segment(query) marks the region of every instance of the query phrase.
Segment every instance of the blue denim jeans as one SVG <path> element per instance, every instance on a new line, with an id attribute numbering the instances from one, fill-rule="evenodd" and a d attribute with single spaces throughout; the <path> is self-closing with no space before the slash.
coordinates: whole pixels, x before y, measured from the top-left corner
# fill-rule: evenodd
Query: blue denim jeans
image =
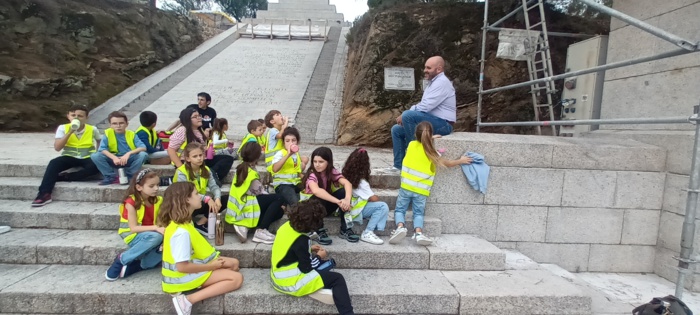
<path id="1" fill-rule="evenodd" d="M 412 110 L 407 110 L 402 113 L 402 125 L 397 124 L 392 127 L 391 131 L 393 147 L 394 161 L 394 167 L 401 169 L 403 159 L 405 155 L 408 144 L 415 139 L 415 131 L 418 124 L 424 121 L 428 121 L 432 125 L 434 134 L 444 135 L 448 135 L 453 131 L 453 127 L 445 120 L 424 112 Z"/>
<path id="2" fill-rule="evenodd" d="M 105 178 L 116 178 L 115 168 L 124 167 L 127 175 L 130 178 L 138 173 L 143 164 L 147 161 L 149 155 L 145 152 L 140 152 L 134 155 L 132 154 L 129 158 L 126 166 L 115 166 L 112 160 L 101 152 L 96 152 L 91 155 L 91 159 Z"/>
<path id="3" fill-rule="evenodd" d="M 389 208 L 386 203 L 381 201 L 375 202 L 368 202 L 365 206 L 362 211 L 362 217 L 370 219 L 365 230 L 372 232 L 375 230 L 383 231 L 385 229 L 386 223 L 388 216 Z"/>
<path id="4" fill-rule="evenodd" d="M 400 188 L 396 204 L 395 217 L 396 224 L 403 223 L 405 227 L 405 215 L 409 205 L 412 204 L 414 228 L 423 228 L 425 204 L 426 204 L 427 196 L 426 196 Z"/>
<path id="5" fill-rule="evenodd" d="M 153 268 L 161 262 L 162 258 L 162 253 L 158 252 L 159 247 L 163 242 L 163 235 L 157 232 L 151 231 L 146 232 L 139 232 L 129 244 L 129 248 L 121 254 L 121 263 L 126 265 L 138 259 L 142 260 L 140 264 L 142 269 L 148 269 Z"/>

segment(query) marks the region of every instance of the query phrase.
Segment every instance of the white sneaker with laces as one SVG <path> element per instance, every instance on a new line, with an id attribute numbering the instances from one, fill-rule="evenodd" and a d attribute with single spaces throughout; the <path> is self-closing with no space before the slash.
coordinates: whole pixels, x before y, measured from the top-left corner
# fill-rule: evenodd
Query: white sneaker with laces
<path id="1" fill-rule="evenodd" d="M 178 315 L 190 315 L 191 313 L 192 304 L 188 301 L 185 295 L 181 294 L 176 294 L 172 299 L 172 301 L 175 307 L 175 309 Z"/>
<path id="2" fill-rule="evenodd" d="M 276 236 L 277 235 L 273 234 L 266 229 L 261 230 L 269 237 L 274 241 L 274 240 Z"/>
<path id="3" fill-rule="evenodd" d="M 378 171 L 389 174 L 400 174 L 402 170 L 395 167 L 391 166 L 392 167 L 383 168 Z"/>
<path id="4" fill-rule="evenodd" d="M 407 229 L 403 226 L 401 226 L 394 230 L 391 235 L 389 241 L 390 244 L 396 244 L 400 242 L 405 237 L 407 233 Z"/>
<path id="5" fill-rule="evenodd" d="M 424 246 L 428 246 L 432 244 L 433 240 L 427 236 L 423 233 L 415 233 L 412 238 L 413 239 L 415 239 L 417 244 Z"/>
<path id="6" fill-rule="evenodd" d="M 247 240 L 248 228 L 243 226 L 238 225 L 234 225 L 234 229 L 241 243 L 245 243 Z"/>
<path id="7" fill-rule="evenodd" d="M 265 233 L 263 229 L 257 229 L 252 240 L 253 242 L 267 244 L 273 244 L 274 241 L 274 237 L 271 237 Z"/>
<path id="8" fill-rule="evenodd" d="M 334 303 L 332 290 L 330 289 L 320 289 L 315 292 L 308 295 L 310 297 L 325 304 L 333 305 Z"/>
<path id="9" fill-rule="evenodd" d="M 380 245 L 384 243 L 385 242 L 376 235 L 376 234 L 371 231 L 364 231 L 361 236 L 360 240 L 368 243 L 376 245 Z"/>

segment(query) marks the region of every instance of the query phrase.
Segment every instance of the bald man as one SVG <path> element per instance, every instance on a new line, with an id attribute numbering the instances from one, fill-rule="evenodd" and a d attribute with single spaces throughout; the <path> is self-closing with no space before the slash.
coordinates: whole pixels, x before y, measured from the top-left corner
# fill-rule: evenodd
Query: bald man
<path id="1" fill-rule="evenodd" d="M 444 135 L 449 135 L 453 130 L 453 126 L 456 119 L 456 103 L 455 90 L 449 79 L 444 75 L 445 60 L 439 56 L 435 56 L 430 58 L 426 61 L 424 71 L 425 79 L 429 81 L 420 103 L 413 105 L 410 109 L 403 112 L 396 120 L 397 124 L 392 127 L 391 132 L 392 136 L 394 157 L 393 166 L 390 170 L 396 172 L 400 171 L 407 147 L 409 142 L 414 140 L 416 126 L 423 121 L 427 121 L 431 123 L 435 134 Z"/>

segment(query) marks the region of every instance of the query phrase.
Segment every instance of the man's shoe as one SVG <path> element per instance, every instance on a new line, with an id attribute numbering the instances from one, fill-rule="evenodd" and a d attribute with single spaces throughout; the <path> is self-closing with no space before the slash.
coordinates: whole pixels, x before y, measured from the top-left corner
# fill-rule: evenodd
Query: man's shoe
<path id="1" fill-rule="evenodd" d="M 317 231 L 318 239 L 315 241 L 322 245 L 328 245 L 332 244 L 332 239 L 328 236 L 326 228 L 322 228 Z"/>
<path id="2" fill-rule="evenodd" d="M 34 207 L 41 207 L 47 204 L 52 202 L 52 198 L 50 193 L 39 193 L 36 198 L 32 203 L 31 206 Z"/>
<path id="3" fill-rule="evenodd" d="M 391 235 L 389 241 L 390 244 L 397 244 L 403 240 L 407 233 L 407 229 L 403 226 L 401 226 L 394 230 Z"/>
<path id="4" fill-rule="evenodd" d="M 120 254 L 115 257 L 115 258 L 112 264 L 108 269 L 105 274 L 105 278 L 109 281 L 114 281 L 124 276 L 124 274 L 126 271 L 126 266 L 122 264 L 120 258 L 121 254 Z"/>
<path id="5" fill-rule="evenodd" d="M 358 242 L 360 238 L 360 236 L 356 234 L 355 233 L 352 229 L 347 229 L 345 230 L 341 230 L 339 236 L 344 239 L 345 239 L 349 242 L 354 243 Z"/>

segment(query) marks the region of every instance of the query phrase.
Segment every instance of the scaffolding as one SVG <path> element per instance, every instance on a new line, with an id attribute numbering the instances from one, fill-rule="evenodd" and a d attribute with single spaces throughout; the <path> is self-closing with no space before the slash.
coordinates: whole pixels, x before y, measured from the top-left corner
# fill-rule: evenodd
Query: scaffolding
<path id="1" fill-rule="evenodd" d="M 593 0 L 574 0 L 585 4 L 590 8 L 618 19 L 680 47 L 678 49 L 655 55 L 606 64 L 590 68 L 542 78 L 537 78 L 524 82 L 483 90 L 486 55 L 486 39 L 489 31 L 500 31 L 499 25 L 522 10 L 527 14 L 528 7 L 536 2 L 545 0 L 523 0 L 523 4 L 493 24 L 488 24 L 488 12 L 489 0 L 485 0 L 480 66 L 476 132 L 480 132 L 480 126 L 546 126 L 565 125 L 569 126 L 578 125 L 631 124 L 656 124 L 689 123 L 695 124 L 695 136 L 686 204 L 685 214 L 681 237 L 681 249 L 679 257 L 674 257 L 678 262 L 678 276 L 676 282 L 675 297 L 682 298 L 686 275 L 692 273 L 691 264 L 699 263 L 691 258 L 693 251 L 693 241 L 695 233 L 695 221 L 700 193 L 700 125 L 700 105 L 694 106 L 694 114 L 689 117 L 608 119 L 573 120 L 545 121 L 511 122 L 481 122 L 481 115 L 483 100 L 483 95 L 528 86 L 532 88 L 542 84 L 552 83 L 557 80 L 628 66 L 645 62 L 674 57 L 700 51 L 700 42 L 693 42 L 598 3 Z M 591 37 L 589 35 L 548 32 L 548 36 L 561 36 L 579 38 Z"/>

